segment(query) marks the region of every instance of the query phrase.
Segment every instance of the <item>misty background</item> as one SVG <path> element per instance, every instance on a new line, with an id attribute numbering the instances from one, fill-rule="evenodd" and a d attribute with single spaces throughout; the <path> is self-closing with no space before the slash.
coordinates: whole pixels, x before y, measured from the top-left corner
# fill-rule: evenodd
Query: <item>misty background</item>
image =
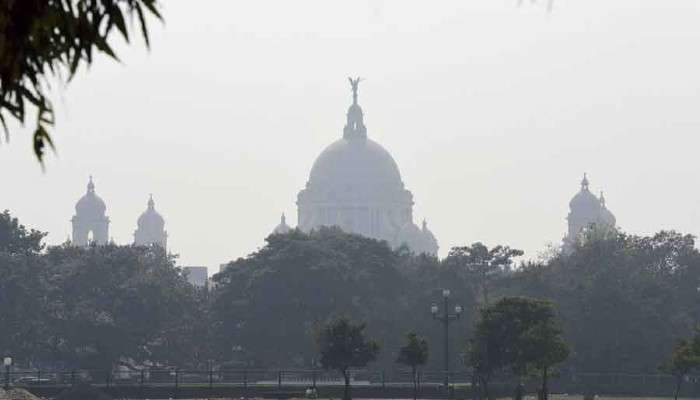
<path id="1" fill-rule="evenodd" d="M 296 194 L 305 184 L 314 159 L 328 144 L 340 137 L 351 95 L 346 76 L 363 76 L 359 97 L 370 137 L 384 146 L 398 163 L 406 188 L 414 192 L 416 223 L 425 216 L 445 255 L 450 247 L 478 241 L 522 248 L 532 259 L 550 243 L 559 244 L 565 232 L 569 200 L 578 190 L 582 174 L 587 171 L 594 193 L 604 189 L 608 206 L 624 231 L 646 235 L 665 228 L 700 234 L 700 164 L 697 160 L 700 93 L 700 0 L 557 0 L 551 14 L 544 5 L 502 0 L 442 1 L 261 1 L 251 2 L 170 0 L 164 3 L 164 23 L 152 23 L 152 47 L 116 45 L 122 64 L 100 58 L 89 71 L 82 71 L 67 87 L 56 88 L 57 123 L 52 132 L 59 154 L 50 156 L 44 173 L 31 152 L 31 120 L 25 129 L 15 129 L 9 144 L 0 145 L 0 164 L 4 182 L 0 204 L 27 225 L 51 232 L 46 242 L 56 245 L 68 239 L 75 202 L 84 194 L 89 174 L 94 175 L 97 194 L 106 201 L 111 235 L 117 243 L 132 243 L 136 222 L 152 192 L 167 225 L 169 250 L 180 255 L 182 265 L 207 265 L 215 273 L 219 264 L 255 251 L 278 222 L 281 212 L 296 226 Z"/>

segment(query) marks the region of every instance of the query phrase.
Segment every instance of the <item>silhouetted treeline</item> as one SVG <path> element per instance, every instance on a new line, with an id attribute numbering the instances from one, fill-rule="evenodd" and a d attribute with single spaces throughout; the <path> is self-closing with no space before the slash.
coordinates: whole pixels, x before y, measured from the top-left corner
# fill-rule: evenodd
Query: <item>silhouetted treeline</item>
<path id="1" fill-rule="evenodd" d="M 465 344 L 478 309 L 486 302 L 495 302 L 499 297 L 517 295 L 548 299 L 556 303 L 572 353 L 563 368 L 583 372 L 654 372 L 668 356 L 676 338 L 688 336 L 699 319 L 700 253 L 695 249 L 693 237 L 665 231 L 649 237 L 590 231 L 569 254 L 556 254 L 543 263 L 528 263 L 515 267 L 512 259 L 521 252 L 504 246 L 489 248 L 479 243 L 454 249 L 443 260 L 389 248 L 385 243 L 327 228 L 308 234 L 297 231 L 268 237 L 266 245 L 255 253 L 235 261 L 214 278 L 209 290 L 192 288 L 175 264 L 175 258 L 156 247 L 116 246 L 77 248 L 65 245 L 43 249 L 43 233 L 26 230 L 6 212 L 0 215 L 0 348 L 25 365 L 77 368 L 106 368 L 121 363 L 204 368 L 209 361 L 228 367 L 311 367 L 318 366 L 313 337 L 319 323 L 341 314 L 367 323 L 368 334 L 380 342 L 382 350 L 374 367 L 393 368 L 405 334 L 410 331 L 427 338 L 431 349 L 427 369 L 442 369 L 442 330 L 429 311 L 432 303 L 442 304 L 442 288 L 451 289 L 450 304 L 463 306 L 462 318 L 451 325 L 451 368 L 460 369 Z"/>

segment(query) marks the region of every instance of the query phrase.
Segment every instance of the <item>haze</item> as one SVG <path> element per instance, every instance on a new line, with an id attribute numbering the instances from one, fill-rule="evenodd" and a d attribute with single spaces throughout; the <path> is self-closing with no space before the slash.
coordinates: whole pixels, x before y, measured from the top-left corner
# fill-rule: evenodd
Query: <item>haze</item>
<path id="1" fill-rule="evenodd" d="M 152 51 L 140 46 L 119 46 L 122 64 L 102 59 L 58 92 L 54 138 L 58 148 L 43 173 L 30 151 L 30 125 L 13 133 L 11 143 L 0 147 L 0 162 L 5 182 L 0 204 L 27 225 L 49 232 L 48 243 L 57 245 L 68 238 L 75 202 L 83 195 L 89 174 L 94 175 L 97 193 L 107 202 L 111 235 L 117 243 L 131 243 L 137 220 L 152 192 L 169 234 L 169 250 L 180 255 L 182 265 L 207 265 L 213 274 L 219 264 L 248 254 L 261 246 L 284 212 L 296 226 L 296 194 L 305 184 L 313 161 L 326 145 L 340 137 L 351 96 L 346 76 L 363 76 L 360 94 L 369 136 L 390 151 L 400 168 L 406 187 L 414 193 L 416 222 L 425 216 L 440 242 L 442 256 L 453 246 L 481 241 L 489 245 L 505 244 L 525 250 L 532 259 L 550 243 L 558 244 L 565 233 L 569 199 L 578 191 L 582 174 L 587 171 L 593 191 L 603 190 L 622 230 L 645 235 L 665 228 L 700 234 L 700 164 L 697 160 L 700 93 L 700 2 L 688 0 L 557 0 L 551 14 L 544 5 L 497 0 L 448 1 L 200 1 L 169 0 L 164 5 L 165 24 L 153 23 Z"/>

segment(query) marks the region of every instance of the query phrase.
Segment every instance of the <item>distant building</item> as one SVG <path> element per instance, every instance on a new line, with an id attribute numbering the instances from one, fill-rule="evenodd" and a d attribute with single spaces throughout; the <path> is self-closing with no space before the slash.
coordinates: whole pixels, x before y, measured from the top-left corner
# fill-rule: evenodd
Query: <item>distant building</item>
<path id="1" fill-rule="evenodd" d="M 207 267 L 203 266 L 183 266 L 182 269 L 187 277 L 187 281 L 194 286 L 199 287 L 203 287 L 207 285 L 208 279 L 208 271 Z"/>
<path id="2" fill-rule="evenodd" d="M 71 218 L 72 226 L 72 243 L 76 246 L 86 246 L 92 242 L 101 245 L 107 244 L 109 237 L 109 219 L 106 215 L 106 206 L 104 202 L 95 192 L 95 186 L 91 175 L 87 187 L 87 192 L 77 203 L 75 207 L 75 215 Z"/>
<path id="3" fill-rule="evenodd" d="M 405 188 L 398 166 L 389 152 L 376 142 L 368 138 L 362 110 L 357 101 L 359 79 L 351 79 L 353 102 L 348 109 L 342 137 L 332 143 L 318 156 L 313 165 L 305 188 L 298 193 L 297 201 L 298 213 L 298 229 L 307 232 L 322 226 L 336 226 L 347 232 L 387 241 L 391 246 L 398 247 L 405 244 L 414 252 L 438 255 L 438 242 L 425 223 L 420 228 L 413 222 L 413 194 Z M 283 218 L 274 232 L 290 229 Z"/>
<path id="4" fill-rule="evenodd" d="M 164 219 L 155 209 L 154 199 L 151 195 L 147 204 L 147 208 L 138 219 L 137 224 L 137 228 L 134 234 L 134 244 L 139 245 L 151 245 L 155 244 L 160 246 L 164 249 L 167 249 L 167 233 L 164 228 L 165 223 Z"/>
<path id="5" fill-rule="evenodd" d="M 602 191 L 598 198 L 589 190 L 589 182 L 587 176 L 584 174 L 580 190 L 572 199 L 569 204 L 570 210 L 567 218 L 568 224 L 568 230 L 567 234 L 563 240 L 563 250 L 570 251 L 576 241 L 580 236 L 582 232 L 591 227 L 604 228 L 616 228 L 616 219 L 613 213 L 607 208 L 605 199 Z"/>

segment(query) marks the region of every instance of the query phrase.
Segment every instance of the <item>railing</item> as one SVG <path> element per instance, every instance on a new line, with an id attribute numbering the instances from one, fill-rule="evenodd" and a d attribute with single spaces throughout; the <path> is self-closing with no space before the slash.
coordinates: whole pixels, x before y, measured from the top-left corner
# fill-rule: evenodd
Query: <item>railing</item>
<path id="1" fill-rule="evenodd" d="M 334 388 L 341 387 L 344 383 L 342 376 L 335 372 L 315 369 L 300 370 L 230 369 L 195 370 L 171 368 L 167 369 L 146 369 L 123 371 L 85 370 L 62 371 L 50 370 L 14 370 L 9 373 L 9 381 L 12 385 L 38 388 L 45 387 L 61 388 L 83 382 L 105 388 L 188 388 L 192 389 L 237 388 L 256 390 L 260 392 L 275 390 L 288 390 L 303 391 L 309 387 Z M 669 375 L 653 374 L 567 373 L 552 378 L 549 386 L 552 393 L 590 393 L 614 395 L 671 395 L 675 386 L 675 378 Z M 393 390 L 413 390 L 411 372 L 406 370 L 379 371 L 375 370 L 353 370 L 351 374 L 351 383 L 354 388 L 372 389 L 376 394 Z M 420 371 L 416 377 L 420 392 L 445 393 L 445 371 Z M 460 391 L 461 395 L 472 397 L 472 377 L 466 370 L 448 373 L 449 391 Z M 490 384 L 492 393 L 511 394 L 516 382 L 512 379 L 500 379 Z M 700 377 L 691 376 L 684 383 L 683 395 L 696 397 L 700 395 Z M 540 383 L 534 380 L 526 384 L 530 392 L 535 392 Z M 3 374 L 3 383 L 8 376 Z"/>

